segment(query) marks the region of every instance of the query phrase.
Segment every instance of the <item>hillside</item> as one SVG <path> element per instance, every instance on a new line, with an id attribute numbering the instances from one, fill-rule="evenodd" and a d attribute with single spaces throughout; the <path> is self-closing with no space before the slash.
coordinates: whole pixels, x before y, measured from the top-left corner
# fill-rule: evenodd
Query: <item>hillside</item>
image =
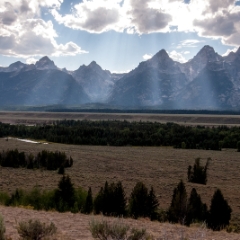
<path id="1" fill-rule="evenodd" d="M 121 222 L 135 228 L 139 229 L 144 228 L 157 239 L 180 239 L 180 237 L 185 237 L 185 239 L 206 240 L 210 240 L 214 239 L 221 240 L 239 240 L 239 234 L 227 233 L 224 231 L 218 232 L 214 232 L 201 226 L 188 228 L 177 224 L 173 225 L 173 224 L 166 223 L 152 222 L 147 219 L 134 220 L 132 219 L 126 219 L 120 220 L 115 218 L 99 216 L 86 215 L 80 214 L 64 213 L 52 212 L 36 211 L 28 209 L 0 206 L 0 212 L 4 217 L 6 229 L 6 235 L 14 240 L 18 240 L 19 239 L 16 228 L 18 222 L 23 221 L 27 221 L 30 219 L 38 219 L 42 222 L 48 223 L 53 222 L 56 226 L 58 230 L 58 233 L 55 239 L 60 240 L 91 240 L 95 239 L 91 235 L 89 228 L 89 222 L 94 219 L 100 221 L 105 220 L 111 222 Z"/>

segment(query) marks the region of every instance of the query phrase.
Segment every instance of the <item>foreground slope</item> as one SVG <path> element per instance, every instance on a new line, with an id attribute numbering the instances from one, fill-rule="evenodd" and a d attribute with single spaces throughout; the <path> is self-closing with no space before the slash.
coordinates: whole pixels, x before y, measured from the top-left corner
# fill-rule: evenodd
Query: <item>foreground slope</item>
<path id="1" fill-rule="evenodd" d="M 184 239 L 190 239 L 201 240 L 199 239 L 210 240 L 214 239 L 223 240 L 239 240 L 240 234 L 228 233 L 224 231 L 218 232 L 214 232 L 200 225 L 197 227 L 190 227 L 190 228 L 176 224 L 175 225 L 167 223 L 152 222 L 147 219 L 134 220 L 132 219 L 118 219 L 110 217 L 88 215 L 68 213 L 48 212 L 12 207 L 6 207 L 0 206 L 0 212 L 4 217 L 6 229 L 6 235 L 13 240 L 19 239 L 19 237 L 16 228 L 18 222 L 27 221 L 30 219 L 38 219 L 42 222 L 48 223 L 52 222 L 56 225 L 58 232 L 56 239 L 67 240 L 94 240 L 89 229 L 89 222 L 93 220 L 115 222 L 121 223 L 139 229 L 143 228 L 145 229 L 157 239 L 180 239 L 180 237 L 184 237 Z"/>

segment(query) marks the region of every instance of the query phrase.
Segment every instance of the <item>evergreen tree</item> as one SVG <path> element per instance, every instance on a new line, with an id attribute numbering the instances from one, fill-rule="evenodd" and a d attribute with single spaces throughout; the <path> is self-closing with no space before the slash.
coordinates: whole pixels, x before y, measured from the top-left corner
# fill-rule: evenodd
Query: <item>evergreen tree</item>
<path id="1" fill-rule="evenodd" d="M 228 203 L 224 198 L 222 193 L 220 189 L 217 189 L 214 194 L 211 201 L 211 204 L 209 212 L 209 216 L 207 221 L 208 225 L 211 229 L 219 231 L 220 230 L 224 228 L 228 225 L 231 218 L 231 214 L 232 210 Z"/>
<path id="2" fill-rule="evenodd" d="M 198 222 L 205 221 L 207 216 L 207 208 L 206 204 L 203 204 L 200 196 L 197 192 L 195 188 L 193 188 L 191 192 L 190 197 L 188 201 L 187 209 L 186 224 L 187 225 L 189 226 L 192 222 L 196 221 Z"/>
<path id="3" fill-rule="evenodd" d="M 119 181 L 116 185 L 114 191 L 114 199 L 113 197 L 114 205 L 114 210 L 113 215 L 116 216 L 122 216 L 126 214 L 126 198 L 124 190 L 121 182 Z"/>
<path id="4" fill-rule="evenodd" d="M 64 175 L 65 173 L 65 169 L 63 165 L 61 165 L 58 170 L 58 174 Z"/>
<path id="5" fill-rule="evenodd" d="M 170 207 L 168 213 L 169 222 L 178 223 L 184 224 L 186 219 L 187 205 L 187 195 L 186 191 L 185 186 L 182 180 L 181 180 L 178 185 L 174 190 Z"/>
<path id="6" fill-rule="evenodd" d="M 210 160 L 212 159 L 208 158 L 205 166 L 201 166 L 200 163 L 200 158 L 196 158 L 195 161 L 195 163 L 193 167 L 191 166 L 188 167 L 188 181 L 190 182 L 202 184 L 206 184 L 207 182 L 207 172 Z"/>
<path id="7" fill-rule="evenodd" d="M 85 204 L 83 211 L 83 213 L 90 214 L 92 212 L 93 208 L 93 204 L 92 191 L 90 186 L 88 192 L 88 193 Z"/>
<path id="8" fill-rule="evenodd" d="M 110 215 L 111 212 L 113 207 L 112 206 L 113 204 L 111 200 L 112 191 L 111 191 L 113 186 L 109 187 L 108 182 L 106 181 L 104 186 L 103 193 L 103 204 L 102 213 L 105 215 Z"/>
<path id="9" fill-rule="evenodd" d="M 146 186 L 141 182 L 138 182 L 133 189 L 130 197 L 129 206 L 129 212 L 131 216 L 135 218 L 142 217 L 147 217 L 148 215 L 148 190 Z"/>
<path id="10" fill-rule="evenodd" d="M 94 208 L 95 214 L 99 214 L 103 212 L 104 196 L 103 189 L 102 186 L 94 201 Z"/>
<path id="11" fill-rule="evenodd" d="M 153 220 L 157 219 L 157 211 L 159 204 L 159 203 L 155 194 L 153 187 L 152 186 L 148 196 L 148 216 L 149 216 L 151 220 Z"/>
<path id="12" fill-rule="evenodd" d="M 63 176 L 59 182 L 57 191 L 56 191 L 55 195 L 55 199 L 58 211 L 67 211 L 71 210 L 74 206 L 75 200 L 75 190 L 71 181 L 70 177 L 67 175 L 68 176 L 63 175 Z"/>
<path id="13" fill-rule="evenodd" d="M 240 141 L 238 141 L 237 144 L 237 151 L 240 152 Z"/>

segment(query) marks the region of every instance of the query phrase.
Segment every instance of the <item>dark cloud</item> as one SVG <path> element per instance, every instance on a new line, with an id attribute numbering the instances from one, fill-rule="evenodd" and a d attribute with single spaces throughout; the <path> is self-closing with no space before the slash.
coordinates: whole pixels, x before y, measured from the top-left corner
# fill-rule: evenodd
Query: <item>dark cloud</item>
<path id="1" fill-rule="evenodd" d="M 107 26 L 112 24 L 118 22 L 119 18 L 119 13 L 117 10 L 113 9 L 109 10 L 103 7 L 100 7 L 96 9 L 92 11 L 91 11 L 87 9 L 84 9 L 87 14 L 86 22 L 82 23 L 82 27 L 91 31 L 95 31 L 100 32 L 104 30 Z"/>
<path id="2" fill-rule="evenodd" d="M 159 9 L 148 8 L 148 1 L 144 0 L 133 0 L 131 1 L 132 11 L 131 9 L 130 14 L 132 17 L 132 23 L 135 25 L 137 32 L 144 33 L 148 33 L 156 31 L 159 31 L 165 28 L 172 19 L 171 15 L 163 12 Z"/>
<path id="3" fill-rule="evenodd" d="M 210 36 L 214 36 L 227 37 L 236 32 L 235 23 L 237 21 L 239 21 L 240 17 L 240 12 L 238 13 L 231 14 L 227 12 L 226 11 L 224 15 L 218 15 L 212 18 L 201 20 L 196 20 L 194 21 L 194 25 L 201 28 L 202 32 L 202 35 Z"/>
<path id="4" fill-rule="evenodd" d="M 16 14 L 11 3 L 7 2 L 4 3 L 6 10 L 2 12 L 0 12 L 0 21 L 5 25 L 10 25 L 14 23 L 17 19 L 17 15 Z"/>
<path id="5" fill-rule="evenodd" d="M 209 0 L 209 6 L 211 7 L 208 9 L 212 11 L 210 12 L 217 12 L 218 10 L 223 8 L 224 9 L 225 9 L 232 5 L 233 7 L 234 5 L 236 1 L 237 0 Z"/>

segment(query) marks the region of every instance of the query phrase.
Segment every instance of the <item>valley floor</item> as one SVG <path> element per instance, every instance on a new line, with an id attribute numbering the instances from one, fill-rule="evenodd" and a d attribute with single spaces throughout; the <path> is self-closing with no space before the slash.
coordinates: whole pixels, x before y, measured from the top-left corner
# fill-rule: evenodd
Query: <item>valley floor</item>
<path id="1" fill-rule="evenodd" d="M 14 124 L 24 124 L 28 125 L 43 124 L 50 124 L 55 121 L 60 120 L 90 120 L 94 121 L 105 120 L 117 120 L 121 121 L 125 120 L 130 121 L 141 121 L 158 122 L 163 123 L 172 122 L 183 125 L 187 125 L 191 126 L 194 125 L 217 126 L 221 125 L 232 126 L 240 126 L 240 115 L 222 115 L 200 114 L 158 114 L 136 113 L 106 113 L 74 112 L 72 113 L 68 112 L 38 112 L 16 111 L 0 111 L 0 122 Z"/>

